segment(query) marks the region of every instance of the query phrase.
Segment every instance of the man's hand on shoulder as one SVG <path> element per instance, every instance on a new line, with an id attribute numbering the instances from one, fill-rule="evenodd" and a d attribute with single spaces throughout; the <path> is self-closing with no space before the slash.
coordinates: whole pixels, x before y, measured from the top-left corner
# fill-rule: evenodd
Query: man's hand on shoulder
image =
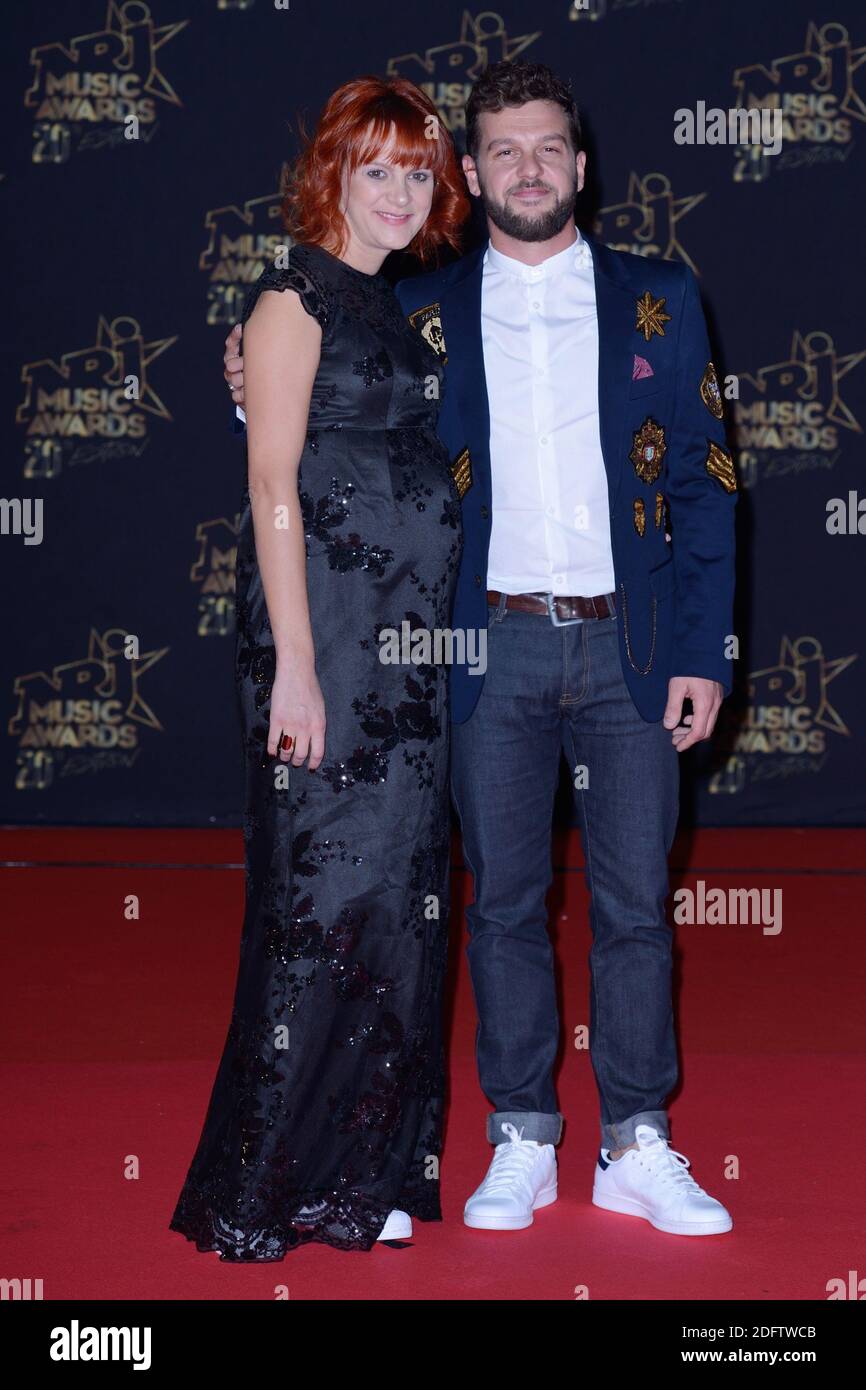
<path id="1" fill-rule="evenodd" d="M 241 354 L 241 339 L 242 329 L 240 324 L 235 324 L 225 340 L 224 369 L 224 379 L 229 385 L 234 405 L 243 407 L 244 403 L 243 378 L 243 358 Z"/>
<path id="2" fill-rule="evenodd" d="M 668 700 L 663 719 L 664 728 L 673 730 L 672 741 L 678 753 L 698 742 L 709 738 L 713 731 L 724 695 L 724 689 L 719 681 L 698 677 L 672 677 L 669 682 Z M 683 705 L 686 698 L 692 701 L 693 715 L 682 716 Z"/>

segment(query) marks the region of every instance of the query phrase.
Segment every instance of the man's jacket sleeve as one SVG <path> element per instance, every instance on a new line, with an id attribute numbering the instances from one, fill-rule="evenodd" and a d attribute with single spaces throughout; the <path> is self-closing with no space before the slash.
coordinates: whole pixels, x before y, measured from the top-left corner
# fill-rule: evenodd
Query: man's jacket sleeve
<path id="1" fill-rule="evenodd" d="M 732 688 L 733 665 L 726 653 L 732 632 L 735 573 L 735 506 L 737 498 L 735 465 L 726 444 L 722 399 L 712 362 L 707 330 L 695 276 L 686 265 L 676 368 L 676 393 L 667 482 L 676 590 L 676 615 L 670 676 L 696 676 L 720 681 L 728 694 Z"/>

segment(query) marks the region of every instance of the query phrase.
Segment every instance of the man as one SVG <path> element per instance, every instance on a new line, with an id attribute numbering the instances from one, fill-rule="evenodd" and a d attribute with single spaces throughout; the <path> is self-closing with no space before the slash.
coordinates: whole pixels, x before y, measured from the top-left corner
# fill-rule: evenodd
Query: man
<path id="1" fill-rule="evenodd" d="M 563 1130 L 552 1077 L 559 1030 L 545 898 L 551 879 L 551 819 L 562 752 L 570 764 L 591 896 L 590 1053 L 601 1104 L 601 1142 L 592 1195 L 596 1206 L 640 1217 L 670 1234 L 712 1235 L 731 1229 L 732 1217 L 687 1174 L 687 1159 L 670 1148 L 666 1100 L 678 1077 L 671 995 L 672 936 L 664 910 L 678 805 L 677 754 L 710 735 L 730 679 L 736 473 L 724 439 L 722 402 L 694 276 L 686 266 L 612 251 L 576 231 L 573 208 L 586 174 L 578 114 L 567 86 L 542 64 L 506 61 L 488 68 L 473 88 L 467 107 L 466 182 L 486 211 L 490 243 L 443 270 L 401 281 L 396 291 L 410 322 L 442 356 L 447 375 L 439 426 L 462 497 L 464 545 L 452 626 L 488 630 L 486 676 L 456 664 L 451 671 L 452 791 L 475 888 L 468 955 L 479 1019 L 476 1050 L 481 1085 L 493 1109 L 486 1126 L 494 1151 L 486 1177 L 465 1204 L 465 1224 L 486 1229 L 522 1229 L 557 1196 L 555 1147 Z M 227 339 L 226 377 L 239 400 L 238 336 Z"/>

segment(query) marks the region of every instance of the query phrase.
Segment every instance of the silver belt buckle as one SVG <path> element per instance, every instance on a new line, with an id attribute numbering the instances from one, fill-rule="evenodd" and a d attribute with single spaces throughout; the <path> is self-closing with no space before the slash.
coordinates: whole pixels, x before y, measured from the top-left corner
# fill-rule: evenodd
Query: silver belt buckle
<path id="1" fill-rule="evenodd" d="M 546 602 L 549 616 L 552 623 L 555 627 L 561 627 L 573 625 L 585 621 L 579 617 L 566 620 L 559 619 L 554 606 L 554 596 L 551 592 L 544 595 Z"/>

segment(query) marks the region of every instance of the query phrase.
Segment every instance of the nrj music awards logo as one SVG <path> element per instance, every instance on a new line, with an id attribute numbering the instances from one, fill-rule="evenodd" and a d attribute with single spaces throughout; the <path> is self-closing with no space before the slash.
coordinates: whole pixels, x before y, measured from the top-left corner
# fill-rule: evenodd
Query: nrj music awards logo
<path id="1" fill-rule="evenodd" d="M 841 380 L 866 357 L 866 350 L 839 356 L 832 337 L 826 332 L 794 333 L 788 358 L 750 373 L 738 372 L 739 398 L 732 403 L 736 442 L 739 448 L 739 474 L 746 488 L 765 478 L 832 468 L 838 459 L 841 431 L 860 434 L 863 429 L 842 396 Z"/>
<path id="2" fill-rule="evenodd" d="M 110 321 L 99 316 L 94 343 L 62 355 L 58 363 L 51 358 L 23 365 L 24 399 L 17 409 L 16 422 L 26 426 L 24 477 L 50 478 L 58 475 L 63 466 L 141 455 L 147 446 L 150 419 L 173 419 L 150 381 L 150 366 L 158 357 L 177 341 L 177 335 L 145 342 L 137 319 L 123 316 Z"/>
<path id="3" fill-rule="evenodd" d="M 387 75 L 408 78 L 422 88 L 434 103 L 444 123 L 460 143 L 460 136 L 465 130 L 465 105 L 474 82 L 489 65 L 502 60 L 513 60 L 540 36 L 541 30 L 509 39 L 503 17 L 491 11 L 481 12 L 474 17 L 466 10 L 463 15 L 460 36 L 455 40 L 428 48 L 422 53 L 415 52 L 390 58 L 387 65 Z"/>
<path id="4" fill-rule="evenodd" d="M 695 272 L 696 268 L 679 239 L 678 223 L 706 197 L 706 192 L 675 198 L 668 177 L 662 173 L 654 172 L 641 177 L 634 173 L 630 173 L 626 201 L 601 208 L 597 216 L 594 229 L 597 237 L 613 249 L 666 259 L 679 258 Z"/>
<path id="5" fill-rule="evenodd" d="M 91 628 L 87 656 L 15 678 L 13 690 L 18 706 L 9 721 L 8 734 L 18 742 L 16 789 L 44 790 L 57 778 L 131 766 L 137 759 L 142 730 L 162 731 L 162 725 L 140 691 L 142 677 L 169 651 L 168 647 L 140 653 L 138 638 L 118 627 L 100 633 Z"/>
<path id="6" fill-rule="evenodd" d="M 235 631 L 236 558 L 239 516 L 232 522 L 219 518 L 200 523 L 196 529 L 197 557 L 191 568 L 190 579 L 198 591 L 198 612 L 199 616 L 197 632 L 199 636 L 227 636 Z"/>
<path id="7" fill-rule="evenodd" d="M 855 87 L 854 75 L 866 59 L 866 47 L 853 48 L 845 25 L 832 22 L 819 26 L 809 22 L 802 51 L 737 69 L 733 77 L 737 106 L 749 108 L 762 107 L 781 111 L 783 148 L 779 156 L 769 156 L 761 145 L 742 146 L 735 151 L 734 181 L 762 182 L 771 172 L 830 162 L 844 162 L 850 153 L 856 128 L 866 121 L 866 103 Z"/>
<path id="8" fill-rule="evenodd" d="M 187 26 L 188 20 L 156 26 L 149 5 L 136 0 L 121 4 L 109 0 L 103 30 L 34 47 L 29 58 L 34 70 L 33 84 L 24 96 L 25 106 L 35 111 L 33 163 L 65 163 L 75 151 L 113 146 L 137 140 L 149 141 L 155 132 L 159 107 L 182 106 L 180 99 L 159 65 L 165 45 Z"/>
<path id="9" fill-rule="evenodd" d="M 851 731 L 827 688 L 857 659 L 858 653 L 827 659 L 820 640 L 810 635 L 793 640 L 783 635 L 776 663 L 751 672 L 747 679 L 747 703 L 729 701 L 723 704 L 718 743 L 728 755 L 725 767 L 710 778 L 708 790 L 713 794 L 735 794 L 749 783 L 797 774 L 821 772 L 831 738 L 850 737 Z"/>
<path id="10" fill-rule="evenodd" d="M 240 320 L 249 286 L 258 279 L 265 266 L 273 261 L 280 247 L 291 245 L 291 239 L 282 228 L 280 193 L 275 193 L 248 200 L 241 206 L 234 204 L 209 211 L 204 219 L 208 242 L 199 259 L 199 269 L 208 275 L 207 324 L 230 325 Z"/>

